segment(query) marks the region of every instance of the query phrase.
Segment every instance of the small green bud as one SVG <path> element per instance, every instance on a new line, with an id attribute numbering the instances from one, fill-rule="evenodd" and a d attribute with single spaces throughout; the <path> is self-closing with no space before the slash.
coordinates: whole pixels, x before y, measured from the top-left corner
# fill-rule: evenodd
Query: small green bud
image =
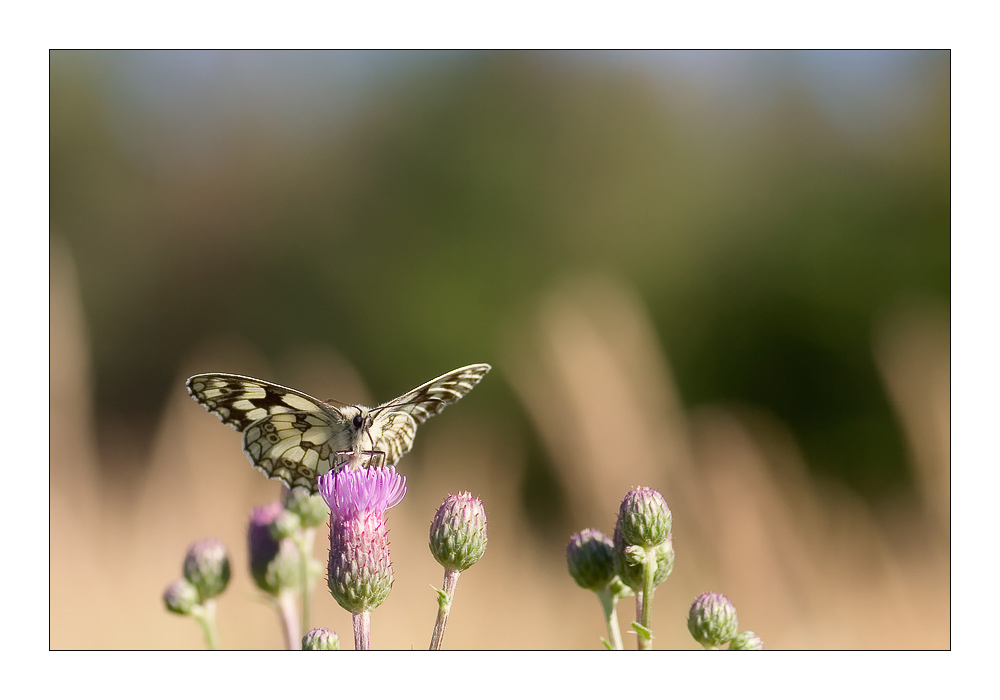
<path id="1" fill-rule="evenodd" d="M 299 516 L 302 528 L 313 528 L 327 521 L 330 511 L 321 494 L 311 494 L 306 487 L 296 487 L 286 492 L 284 499 L 284 505 L 285 509 Z"/>
<path id="2" fill-rule="evenodd" d="M 164 603 L 168 611 L 178 614 L 185 615 L 190 615 L 194 608 L 201 603 L 198 592 L 194 585 L 184 578 L 180 578 L 171 583 L 163 593 L 163 597 Z"/>
<path id="3" fill-rule="evenodd" d="M 302 639 L 302 650 L 340 650 L 340 646 L 339 637 L 332 631 L 326 628 L 316 628 L 309 631 Z"/>
<path id="4" fill-rule="evenodd" d="M 225 546 L 218 539 L 205 539 L 193 543 L 188 550 L 183 566 L 184 577 L 196 588 L 202 602 L 216 597 L 224 591 L 231 577 L 231 571 L 228 553 Z"/>
<path id="5" fill-rule="evenodd" d="M 300 517 L 295 513 L 283 509 L 269 526 L 269 531 L 273 539 L 280 541 L 295 536 L 301 528 L 302 522 Z"/>
<path id="6" fill-rule="evenodd" d="M 300 559 L 298 550 L 291 539 L 276 540 L 272 534 L 272 525 L 281 515 L 283 511 L 281 504 L 276 502 L 253 510 L 248 527 L 248 542 L 250 570 L 256 584 L 262 590 L 277 597 L 283 591 L 299 586 L 300 570 Z"/>
<path id="7" fill-rule="evenodd" d="M 738 628 L 738 620 L 735 607 L 727 597 L 721 594 L 712 592 L 707 592 L 700 595 L 694 602 L 689 610 L 688 623 L 688 628 L 694 639 L 707 649 L 718 649 L 724 644 L 731 641 L 736 636 Z"/>
<path id="8" fill-rule="evenodd" d="M 665 541 L 670 533 L 672 525 L 672 516 L 666 501 L 658 491 L 647 487 L 639 487 L 627 493 L 620 506 L 618 520 L 624 541 L 629 544 L 646 548 L 658 546 Z"/>
<path id="9" fill-rule="evenodd" d="M 745 631 L 737 635 L 729 642 L 728 650 L 763 650 L 763 645 L 762 641 L 758 635 L 751 631 Z"/>
<path id="10" fill-rule="evenodd" d="M 613 558 L 615 571 L 623 583 L 635 591 L 643 591 L 643 563 L 646 553 L 646 549 L 635 545 L 629 545 L 623 541 L 620 527 L 617 524 L 613 537 Z M 649 549 L 655 554 L 657 567 L 654 574 L 653 587 L 658 586 L 664 582 L 672 572 L 674 564 L 674 552 L 671 534 L 662 543 Z"/>
<path id="11" fill-rule="evenodd" d="M 570 575 L 580 587 L 594 591 L 600 591 L 607 587 L 615 576 L 613 561 L 613 546 L 611 540 L 605 535 L 596 529 L 586 529 L 571 536 L 566 552 L 567 562 Z"/>
<path id="12" fill-rule="evenodd" d="M 487 519 L 485 509 L 481 501 L 466 491 L 457 495 L 450 495 L 446 497 L 437 511 L 430 527 L 429 545 L 434 558 L 447 570 L 460 572 L 466 570 L 478 561 L 485 551 L 487 543 Z"/>

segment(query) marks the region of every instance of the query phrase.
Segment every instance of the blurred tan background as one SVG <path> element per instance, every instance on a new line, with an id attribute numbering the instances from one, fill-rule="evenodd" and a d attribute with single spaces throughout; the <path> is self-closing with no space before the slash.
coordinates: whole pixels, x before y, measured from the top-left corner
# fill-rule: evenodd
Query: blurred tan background
<path id="1" fill-rule="evenodd" d="M 249 468 L 237 435 L 186 396 L 184 378 L 208 370 L 250 374 L 326 398 L 377 404 L 464 363 L 490 362 L 495 368 L 470 395 L 419 429 L 414 450 L 400 461 L 409 494 L 388 516 L 396 580 L 388 601 L 372 615 L 373 648 L 427 648 L 442 574 L 426 545 L 428 523 L 446 493 L 468 490 L 485 501 L 490 525 L 487 553 L 460 581 L 444 646 L 455 649 L 597 649 L 605 632 L 595 596 L 577 588 L 566 571 L 564 549 L 571 534 L 589 526 L 611 533 L 619 501 L 637 484 L 659 488 L 673 509 L 676 567 L 654 598 L 654 648 L 696 649 L 684 626 L 688 606 L 705 589 L 726 593 L 767 648 L 946 648 L 950 647 L 949 56 L 947 52 L 58 52 L 51 55 L 51 648 L 202 648 L 196 624 L 163 611 L 161 596 L 193 539 L 216 536 L 230 547 L 234 576 L 218 607 L 224 648 L 279 648 L 281 629 L 249 582 L 244 529 L 251 508 L 277 499 L 280 487 Z M 351 648 L 350 619 L 318 584 L 312 625 L 332 627 Z M 618 606 L 624 632 L 633 617 L 629 599 Z"/>

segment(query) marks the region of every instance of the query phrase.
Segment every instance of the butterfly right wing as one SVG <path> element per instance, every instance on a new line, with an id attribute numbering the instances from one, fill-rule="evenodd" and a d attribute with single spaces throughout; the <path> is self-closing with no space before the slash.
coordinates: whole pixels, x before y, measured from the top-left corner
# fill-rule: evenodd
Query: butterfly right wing
<path id="1" fill-rule="evenodd" d="M 487 364 L 474 364 L 451 371 L 418 387 L 395 399 L 372 410 L 375 415 L 372 431 L 375 437 L 375 449 L 385 452 L 386 464 L 395 464 L 400 457 L 411 449 L 418 425 L 440 412 L 448 405 L 457 401 L 470 391 L 492 368 Z"/>
<path id="2" fill-rule="evenodd" d="M 214 373 L 192 376 L 187 382 L 188 391 L 194 399 L 226 424 L 242 433 L 243 450 L 253 466 L 269 478 L 278 479 L 290 487 L 304 486 L 317 493 L 316 477 L 335 467 L 336 451 L 350 449 L 353 435 L 352 427 L 331 406 L 299 391 L 253 378 L 235 374 Z"/>

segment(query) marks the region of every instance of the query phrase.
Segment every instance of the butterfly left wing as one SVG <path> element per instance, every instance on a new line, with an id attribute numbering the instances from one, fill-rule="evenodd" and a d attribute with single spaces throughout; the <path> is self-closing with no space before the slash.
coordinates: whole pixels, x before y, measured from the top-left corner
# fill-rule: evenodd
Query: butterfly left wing
<path id="1" fill-rule="evenodd" d="M 470 391 L 492 368 L 487 364 L 474 364 L 451 371 L 416 388 L 398 398 L 372 409 L 373 421 L 370 431 L 374 440 L 374 449 L 385 452 L 386 464 L 395 464 L 400 457 L 411 449 L 417 426 L 440 412 L 447 406 L 457 401 Z"/>
<path id="2" fill-rule="evenodd" d="M 351 443 L 351 432 L 346 422 L 333 407 L 296 390 L 242 375 L 215 373 L 192 376 L 187 382 L 188 391 L 194 399 L 226 424 L 242 433 L 243 450 L 253 466 L 269 478 L 278 479 L 290 487 L 305 486 L 314 494 L 317 490 L 316 477 L 332 469 L 336 451 L 347 449 Z"/>

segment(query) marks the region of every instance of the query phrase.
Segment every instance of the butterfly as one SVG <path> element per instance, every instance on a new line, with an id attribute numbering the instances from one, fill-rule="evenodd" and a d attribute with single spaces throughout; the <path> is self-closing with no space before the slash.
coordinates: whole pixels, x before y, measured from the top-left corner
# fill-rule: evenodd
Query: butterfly
<path id="1" fill-rule="evenodd" d="M 317 477 L 333 469 L 366 466 L 362 456 L 368 456 L 371 465 L 396 463 L 412 446 L 417 426 L 467 394 L 491 368 L 489 364 L 474 364 L 453 370 L 414 389 L 393 400 L 373 408 L 332 400 L 322 401 L 294 389 L 246 376 L 223 373 L 198 374 L 189 378 L 185 384 L 193 399 L 242 434 L 242 448 L 253 466 L 269 478 L 279 480 L 290 488 L 304 486 L 314 493 L 318 492 Z"/>

